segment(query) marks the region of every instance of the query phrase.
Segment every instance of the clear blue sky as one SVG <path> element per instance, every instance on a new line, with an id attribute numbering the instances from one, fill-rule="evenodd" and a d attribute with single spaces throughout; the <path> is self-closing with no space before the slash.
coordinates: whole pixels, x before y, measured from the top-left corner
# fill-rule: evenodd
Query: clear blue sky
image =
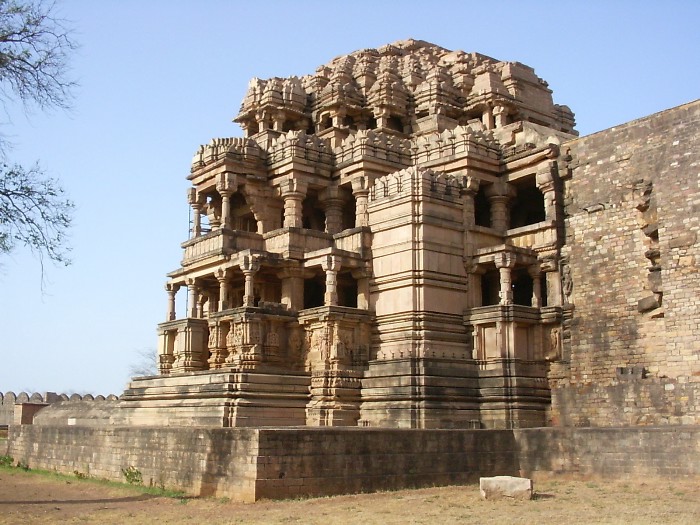
<path id="1" fill-rule="evenodd" d="M 156 324 L 164 319 L 166 307 L 165 274 L 179 266 L 181 242 L 187 239 L 188 209 L 185 193 L 190 162 L 197 147 L 215 137 L 240 136 L 240 129 L 230 121 L 236 114 L 250 78 L 308 74 L 338 55 L 407 38 L 424 39 L 450 49 L 475 51 L 503 60 L 524 62 L 549 83 L 557 103 L 569 105 L 576 114 L 577 129 L 584 135 L 693 100 L 699 97 L 700 1 L 487 2 L 457 1 L 287 1 L 59 0 L 59 9 L 72 23 L 81 47 L 72 60 L 73 75 L 79 83 L 73 111 L 26 116 L 12 109 L 0 130 L 16 144 L 9 158 L 29 165 L 37 160 L 52 175 L 59 178 L 77 206 L 71 240 L 73 265 L 66 268 L 49 267 L 43 293 L 39 263 L 24 249 L 0 257 L 0 390 L 121 393 L 128 379 L 128 366 L 138 360 L 138 350 L 156 348 Z"/>

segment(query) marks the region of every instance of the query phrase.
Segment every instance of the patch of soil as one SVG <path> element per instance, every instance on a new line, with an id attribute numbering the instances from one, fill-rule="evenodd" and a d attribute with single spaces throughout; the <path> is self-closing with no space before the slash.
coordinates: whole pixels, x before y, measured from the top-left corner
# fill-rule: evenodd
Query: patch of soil
<path id="1" fill-rule="evenodd" d="M 360 523 L 364 525 L 419 524 L 452 524 L 601 523 L 637 524 L 641 523 L 696 524 L 700 515 L 700 500 L 696 497 L 699 479 L 610 481 L 549 478 L 535 480 L 536 497 L 530 501 L 485 501 L 480 499 L 478 485 L 456 486 L 379 493 L 281 501 L 263 501 L 252 504 L 235 503 L 220 499 L 181 499 L 150 496 L 128 486 L 108 486 L 85 480 L 69 480 L 13 469 L 0 469 L 0 524 L 60 524 L 83 523 L 146 524 L 250 524 L 293 523 L 334 525 Z"/>

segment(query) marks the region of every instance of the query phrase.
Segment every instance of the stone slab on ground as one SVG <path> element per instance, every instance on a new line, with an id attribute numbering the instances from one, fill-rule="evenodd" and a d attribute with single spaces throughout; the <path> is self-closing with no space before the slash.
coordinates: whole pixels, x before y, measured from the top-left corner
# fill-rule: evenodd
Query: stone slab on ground
<path id="1" fill-rule="evenodd" d="M 482 499 L 494 499 L 509 498 L 527 500 L 532 499 L 533 491 L 533 484 L 531 479 L 511 476 L 496 476 L 494 477 L 484 477 L 480 478 L 480 492 Z"/>

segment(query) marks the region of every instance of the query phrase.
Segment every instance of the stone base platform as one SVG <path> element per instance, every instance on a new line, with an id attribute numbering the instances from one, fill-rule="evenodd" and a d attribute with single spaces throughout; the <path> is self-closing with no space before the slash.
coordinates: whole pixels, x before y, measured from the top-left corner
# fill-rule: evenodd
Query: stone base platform
<path id="1" fill-rule="evenodd" d="M 141 472 L 144 483 L 180 489 L 194 495 L 224 497 L 242 501 L 350 493 L 475 482 L 482 476 L 510 475 L 531 477 L 538 473 L 559 473 L 613 477 L 638 476 L 657 477 L 700 476 L 700 426 L 615 428 L 542 428 L 507 430 L 438 430 L 347 428 L 181 428 L 48 426 L 18 425 L 10 427 L 6 453 L 32 468 L 53 469 L 67 473 L 79 472 L 94 477 L 125 481 L 121 470 L 132 467 Z"/>
<path id="2" fill-rule="evenodd" d="M 113 413 L 110 419 L 111 424 L 121 426 L 256 427 L 269 426 L 296 426 L 305 424 L 310 378 L 309 372 L 280 371 L 269 367 L 263 370 L 250 371 L 230 369 L 213 372 L 194 372 L 172 375 L 134 378 L 120 398 L 119 409 Z"/>

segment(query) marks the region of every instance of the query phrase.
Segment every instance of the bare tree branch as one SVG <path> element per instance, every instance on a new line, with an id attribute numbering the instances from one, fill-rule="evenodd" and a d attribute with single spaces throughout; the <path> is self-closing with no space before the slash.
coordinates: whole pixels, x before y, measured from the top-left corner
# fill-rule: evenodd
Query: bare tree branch
<path id="1" fill-rule="evenodd" d="M 76 48 L 65 21 L 55 17 L 55 3 L 40 0 L 0 0 L 0 102 L 4 105 L 21 101 L 26 112 L 36 105 L 41 110 L 69 107 L 72 100 L 71 90 L 76 84 L 68 78 L 68 63 L 71 52 Z M 28 169 L 19 165 L 9 166 L 4 164 L 0 166 L 0 253 L 8 253 L 18 244 L 29 247 L 41 262 L 43 282 L 44 256 L 53 262 L 69 264 L 66 234 L 72 219 L 73 203 L 65 197 L 63 190 L 57 181 L 45 175 L 37 164 Z M 0 157 L 5 158 L 7 144 L 0 135 Z"/>
<path id="2" fill-rule="evenodd" d="M 64 197 L 64 192 L 56 180 L 46 177 L 37 164 L 29 170 L 17 165 L 10 167 L 3 165 L 0 169 L 0 252 L 10 252 L 18 242 L 28 247 L 43 261 L 44 254 L 56 263 L 70 264 L 67 254 L 69 250 L 65 245 L 67 231 L 70 226 L 72 218 L 73 203 Z"/>

